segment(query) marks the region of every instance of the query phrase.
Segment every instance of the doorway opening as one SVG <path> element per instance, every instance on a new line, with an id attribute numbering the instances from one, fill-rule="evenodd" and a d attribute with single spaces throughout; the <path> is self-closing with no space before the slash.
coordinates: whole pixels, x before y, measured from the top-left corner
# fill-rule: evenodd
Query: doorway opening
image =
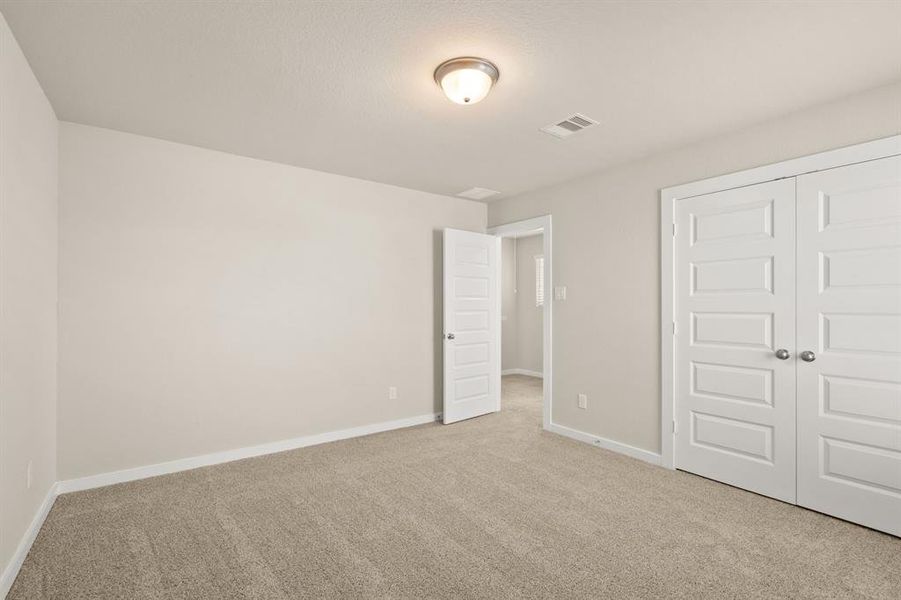
<path id="1" fill-rule="evenodd" d="M 543 428 L 549 430 L 551 418 L 551 303 L 553 295 L 551 284 L 551 246 L 550 215 L 493 227 L 487 232 L 501 238 L 501 377 L 502 409 L 533 411 L 540 414 Z"/>
<path id="2" fill-rule="evenodd" d="M 513 410 L 534 411 L 539 414 L 542 402 L 543 356 L 543 306 L 545 301 L 544 274 L 543 233 L 539 231 L 508 236 L 501 241 L 501 345 L 502 407 Z"/>

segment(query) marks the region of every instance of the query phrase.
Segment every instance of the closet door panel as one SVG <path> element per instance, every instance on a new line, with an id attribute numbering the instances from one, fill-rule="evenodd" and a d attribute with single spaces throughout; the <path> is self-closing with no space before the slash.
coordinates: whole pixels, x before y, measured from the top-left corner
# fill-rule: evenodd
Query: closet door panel
<path id="1" fill-rule="evenodd" d="M 676 351 L 675 372 L 677 425 L 675 459 L 678 468 L 793 503 L 795 498 L 795 371 L 792 359 L 780 360 L 775 351 L 782 348 L 794 353 L 795 323 L 795 184 L 792 178 L 680 200 L 676 216 Z"/>
<path id="2" fill-rule="evenodd" d="M 901 157 L 892 157 L 798 177 L 798 352 L 812 351 L 812 362 L 798 361 L 798 504 L 901 536 Z"/>

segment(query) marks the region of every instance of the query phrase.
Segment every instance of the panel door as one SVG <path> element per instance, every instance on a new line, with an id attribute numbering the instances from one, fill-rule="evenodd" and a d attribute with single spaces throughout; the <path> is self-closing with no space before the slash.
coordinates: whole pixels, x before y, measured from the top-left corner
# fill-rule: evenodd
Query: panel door
<path id="1" fill-rule="evenodd" d="M 789 502 L 795 501 L 795 361 L 776 357 L 780 348 L 794 356 L 795 320 L 795 181 L 791 179 L 770 182 L 679 201 L 676 216 L 676 325 L 675 348 L 676 430 L 675 461 L 678 468 Z"/>
<path id="2" fill-rule="evenodd" d="M 451 229 L 444 229 L 444 385 L 443 422 L 447 424 L 500 410 L 501 361 L 500 347 L 500 237 Z"/>
<path id="3" fill-rule="evenodd" d="M 798 177 L 798 350 L 813 352 L 798 361 L 798 504 L 901 536 L 901 157 L 893 157 Z"/>

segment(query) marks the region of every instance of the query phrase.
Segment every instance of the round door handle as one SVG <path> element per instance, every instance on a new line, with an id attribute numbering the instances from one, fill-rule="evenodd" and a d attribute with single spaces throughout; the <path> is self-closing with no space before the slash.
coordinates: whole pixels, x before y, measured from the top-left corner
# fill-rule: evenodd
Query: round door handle
<path id="1" fill-rule="evenodd" d="M 790 352 L 786 349 L 779 349 L 775 351 L 775 355 L 778 359 L 782 360 L 786 360 L 790 358 L 791 356 Z"/>
<path id="2" fill-rule="evenodd" d="M 448 340 L 454 340 L 455 338 L 455 334 L 453 333 L 448 333 L 447 336 L 446 336 Z"/>
<path id="3" fill-rule="evenodd" d="M 811 362 L 815 361 L 816 357 L 815 352 L 807 350 L 799 354 L 800 359 L 806 362 Z"/>

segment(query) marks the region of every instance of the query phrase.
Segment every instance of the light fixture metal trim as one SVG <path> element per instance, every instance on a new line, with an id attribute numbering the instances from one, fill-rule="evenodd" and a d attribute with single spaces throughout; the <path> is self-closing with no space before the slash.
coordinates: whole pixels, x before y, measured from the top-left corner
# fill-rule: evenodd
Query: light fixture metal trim
<path id="1" fill-rule="evenodd" d="M 458 57 L 446 61 L 440 64 L 436 69 L 434 73 L 434 78 L 437 84 L 441 87 L 441 81 L 446 74 L 461 69 L 474 69 L 482 71 L 488 75 L 491 79 L 494 85 L 499 78 L 499 69 L 492 63 L 484 59 L 476 57 Z"/>

